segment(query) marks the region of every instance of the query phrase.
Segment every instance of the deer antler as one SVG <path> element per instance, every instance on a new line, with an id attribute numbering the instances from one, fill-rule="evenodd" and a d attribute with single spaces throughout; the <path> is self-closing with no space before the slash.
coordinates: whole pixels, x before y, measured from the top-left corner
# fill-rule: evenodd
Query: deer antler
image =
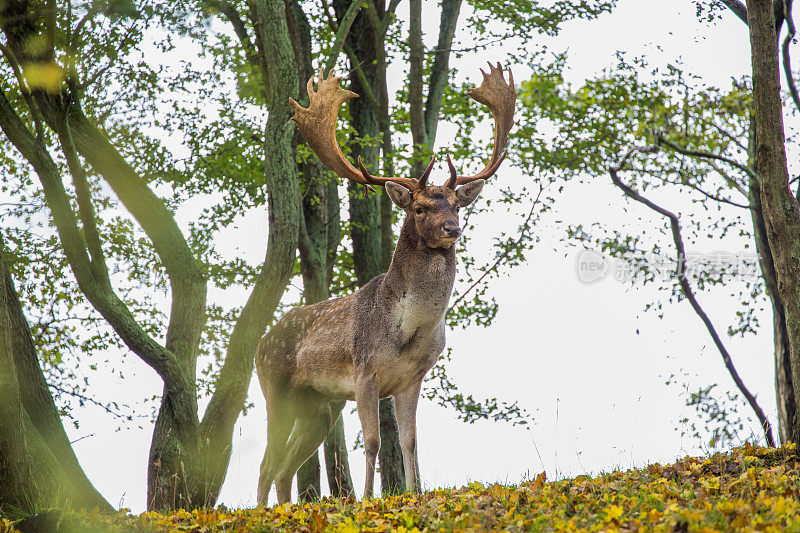
<path id="1" fill-rule="evenodd" d="M 370 185 L 383 185 L 390 181 L 401 185 L 412 191 L 423 188 L 433 165 L 433 159 L 420 180 L 398 177 L 375 177 L 370 174 L 359 157 L 360 172 L 346 159 L 340 148 L 336 139 L 336 122 L 340 106 L 348 100 L 358 97 L 356 93 L 340 88 L 341 77 L 332 76 L 329 71 L 327 79 L 320 70 L 317 81 L 317 92 L 313 87 L 313 76 L 308 82 L 307 88 L 310 101 L 309 108 L 304 108 L 290 97 L 290 103 L 295 112 L 294 120 L 303 136 L 321 161 L 340 176 L 371 189 Z"/>
<path id="2" fill-rule="evenodd" d="M 412 191 L 424 188 L 433 167 L 435 156 L 431 160 L 425 171 L 419 179 L 399 177 L 379 177 L 371 175 L 359 156 L 357 169 L 346 159 L 336 140 L 336 123 L 339 110 L 344 102 L 357 97 L 356 93 L 339 87 L 341 78 L 329 73 L 327 78 L 320 69 L 317 80 L 317 90 L 314 92 L 314 78 L 309 79 L 307 87 L 310 101 L 309 108 L 304 108 L 290 97 L 290 103 L 295 111 L 294 120 L 303 136 L 321 161 L 340 176 L 371 189 L 371 185 L 384 185 L 390 181 L 403 186 Z M 505 81 L 500 63 L 495 67 L 490 62 L 488 74 L 481 69 L 484 79 L 480 86 L 470 91 L 470 96 L 475 100 L 489 107 L 495 119 L 495 131 L 492 157 L 483 170 L 473 176 L 457 176 L 451 162 L 447 161 L 452 175 L 445 185 L 452 188 L 480 179 L 487 179 L 496 172 L 506 155 L 504 150 L 510 130 L 514 123 L 514 109 L 516 98 L 513 76 L 509 69 L 509 82 Z"/>
<path id="3" fill-rule="evenodd" d="M 471 90 L 468 94 L 476 101 L 488 106 L 492 112 L 495 122 L 494 143 L 492 157 L 483 170 L 473 176 L 456 176 L 453 168 L 451 165 L 451 177 L 446 184 L 450 189 L 476 180 L 489 178 L 496 172 L 506 155 L 504 149 L 507 142 L 509 132 L 514 123 L 514 109 L 517 95 L 514 86 L 513 74 L 509 68 L 508 75 L 509 80 L 507 84 L 499 61 L 496 67 L 489 63 L 489 74 L 480 69 L 484 78 L 480 86 Z"/>

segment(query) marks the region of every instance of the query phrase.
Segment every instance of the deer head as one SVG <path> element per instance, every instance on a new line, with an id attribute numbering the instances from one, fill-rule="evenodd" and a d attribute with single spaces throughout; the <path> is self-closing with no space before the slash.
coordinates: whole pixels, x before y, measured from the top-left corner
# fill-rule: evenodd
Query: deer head
<path id="1" fill-rule="evenodd" d="M 496 66 L 489 64 L 489 73 L 482 71 L 483 80 L 480 86 L 470 91 L 469 95 L 475 100 L 490 107 L 495 121 L 494 145 L 491 158 L 482 171 L 472 176 L 458 176 L 450 156 L 447 160 L 451 176 L 442 187 L 427 183 L 435 161 L 435 155 L 419 179 L 400 177 L 381 177 L 370 175 L 359 155 L 357 170 L 345 157 L 336 140 L 336 121 L 341 104 L 359 95 L 340 87 L 341 78 L 319 72 L 316 92 L 311 78 L 308 82 L 309 108 L 304 108 L 291 98 L 290 103 L 295 111 L 293 119 L 309 145 L 323 163 L 340 176 L 372 190 L 373 185 L 384 185 L 391 200 L 413 218 L 418 233 L 427 247 L 434 248 L 449 248 L 461 233 L 458 216 L 459 209 L 468 205 L 476 199 L 487 179 L 496 173 L 506 154 L 504 150 L 512 125 L 516 95 L 511 70 L 506 83 L 500 63 Z"/>

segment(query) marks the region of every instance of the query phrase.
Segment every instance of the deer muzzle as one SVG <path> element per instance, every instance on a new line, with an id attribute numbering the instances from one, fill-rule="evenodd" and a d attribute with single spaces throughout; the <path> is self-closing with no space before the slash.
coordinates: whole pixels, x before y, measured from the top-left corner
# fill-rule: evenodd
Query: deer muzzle
<path id="1" fill-rule="evenodd" d="M 461 230 L 458 224 L 453 222 L 446 222 L 442 228 L 445 237 L 449 239 L 454 239 L 461 235 Z"/>

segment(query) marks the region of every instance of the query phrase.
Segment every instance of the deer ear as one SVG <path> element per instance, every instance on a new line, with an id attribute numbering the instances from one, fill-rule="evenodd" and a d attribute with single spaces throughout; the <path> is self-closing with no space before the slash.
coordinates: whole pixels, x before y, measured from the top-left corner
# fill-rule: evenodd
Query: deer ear
<path id="1" fill-rule="evenodd" d="M 385 185 L 385 189 L 390 198 L 396 205 L 402 209 L 407 209 L 411 203 L 411 195 L 409 190 L 405 187 L 392 182 L 387 182 Z"/>
<path id="2" fill-rule="evenodd" d="M 455 192 L 460 206 L 465 207 L 472 203 L 477 197 L 481 191 L 485 183 L 485 180 L 481 179 L 469 183 L 459 188 Z"/>

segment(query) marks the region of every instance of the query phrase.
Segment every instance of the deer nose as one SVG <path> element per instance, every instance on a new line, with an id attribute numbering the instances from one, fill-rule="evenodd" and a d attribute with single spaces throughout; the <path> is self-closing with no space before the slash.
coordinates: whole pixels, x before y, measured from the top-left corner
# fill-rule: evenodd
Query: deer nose
<path id="1" fill-rule="evenodd" d="M 446 222 L 443 227 L 444 234 L 449 238 L 454 238 L 459 236 L 461 232 L 460 228 L 457 223 L 450 222 Z"/>

